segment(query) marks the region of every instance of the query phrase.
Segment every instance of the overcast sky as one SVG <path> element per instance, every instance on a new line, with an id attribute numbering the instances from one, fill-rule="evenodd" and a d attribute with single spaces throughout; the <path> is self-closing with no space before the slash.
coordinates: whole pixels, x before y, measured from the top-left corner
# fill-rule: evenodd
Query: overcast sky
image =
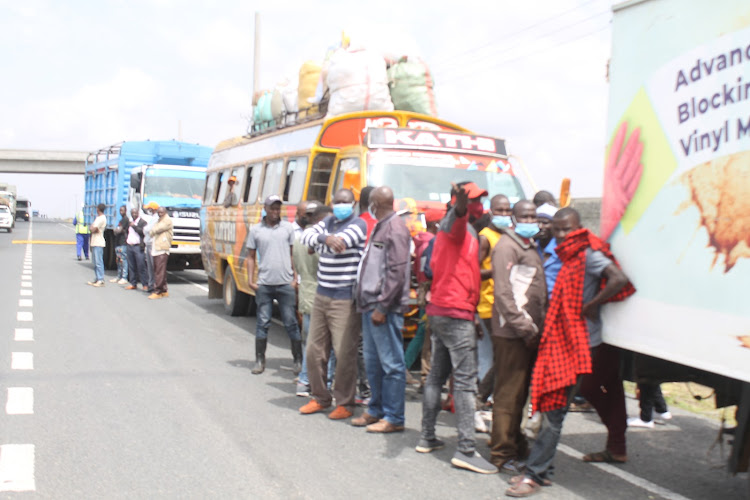
<path id="1" fill-rule="evenodd" d="M 21 149 L 90 151 L 122 141 L 178 139 L 214 147 L 222 139 L 244 134 L 251 111 L 254 11 L 261 9 L 261 88 L 271 88 L 284 77 L 297 81 L 299 66 L 306 60 L 322 60 L 328 47 L 339 41 L 341 31 L 376 51 L 421 56 L 433 70 L 439 116 L 481 133 L 506 138 L 509 152 L 522 158 L 538 186 L 557 193 L 562 177 L 571 177 L 573 197 L 599 196 L 601 191 L 607 100 L 606 68 L 610 52 L 611 0 L 463 1 L 357 1 L 277 2 L 279 7 L 267 11 L 267 2 L 238 1 L 144 0 L 100 1 L 0 0 L 0 68 L 0 149 Z M 17 183 L 20 192 L 35 200 L 35 207 L 52 215 L 67 215 L 83 192 L 83 177 L 0 175 L 0 179 Z"/>

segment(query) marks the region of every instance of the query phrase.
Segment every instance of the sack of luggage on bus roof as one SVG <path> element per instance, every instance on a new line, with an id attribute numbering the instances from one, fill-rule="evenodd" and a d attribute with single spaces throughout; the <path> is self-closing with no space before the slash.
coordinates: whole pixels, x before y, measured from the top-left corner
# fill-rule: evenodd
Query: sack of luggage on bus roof
<path id="1" fill-rule="evenodd" d="M 271 107 L 273 94 L 269 91 L 264 91 L 261 96 L 260 96 L 254 109 L 254 122 L 256 130 L 261 130 L 270 127 L 275 126 L 275 123 L 273 119 L 272 106 Z"/>
<path id="2" fill-rule="evenodd" d="M 297 103 L 297 97 L 298 89 L 292 85 L 287 78 L 277 84 L 273 92 L 271 103 L 271 108 L 273 119 L 278 123 L 282 123 L 286 125 L 290 125 L 296 122 L 298 108 Z"/>
<path id="3" fill-rule="evenodd" d="M 368 110 L 392 111 L 394 109 L 389 92 L 385 61 L 380 54 L 360 48 L 353 48 L 347 49 L 338 49 L 331 58 L 327 79 L 330 95 L 327 117 L 337 116 L 344 113 Z"/>
<path id="4" fill-rule="evenodd" d="M 321 72 L 321 65 L 314 61 L 307 61 L 301 65 L 299 73 L 299 79 L 297 99 L 297 103 L 299 114 L 299 118 L 303 118 L 309 116 L 317 114 L 318 110 L 317 106 L 310 104 L 309 99 L 315 96 L 317 87 Z"/>
<path id="5" fill-rule="evenodd" d="M 433 116 L 437 116 L 437 112 L 434 91 L 434 83 L 428 67 L 425 62 L 417 58 L 409 58 L 405 56 L 387 70 L 391 97 L 396 110 L 411 111 Z"/>

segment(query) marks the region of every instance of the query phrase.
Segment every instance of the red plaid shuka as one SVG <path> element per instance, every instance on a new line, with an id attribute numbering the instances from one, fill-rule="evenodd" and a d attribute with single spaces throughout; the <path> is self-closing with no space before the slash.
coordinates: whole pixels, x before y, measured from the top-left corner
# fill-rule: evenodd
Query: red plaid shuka
<path id="1" fill-rule="evenodd" d="M 575 385 L 578 375 L 591 373 L 592 369 L 590 353 L 588 329 L 586 319 L 582 316 L 583 292 L 586 258 L 586 250 L 600 251 L 617 265 L 619 265 L 609 249 L 609 245 L 586 229 L 580 229 L 570 233 L 556 249 L 556 253 L 563 263 L 555 284 L 535 365 L 531 385 L 532 410 L 546 412 L 565 407 L 567 403 L 567 387 Z M 621 301 L 633 294 L 635 290 L 630 282 L 621 291 L 606 302 Z M 603 279 L 602 287 L 606 286 Z"/>

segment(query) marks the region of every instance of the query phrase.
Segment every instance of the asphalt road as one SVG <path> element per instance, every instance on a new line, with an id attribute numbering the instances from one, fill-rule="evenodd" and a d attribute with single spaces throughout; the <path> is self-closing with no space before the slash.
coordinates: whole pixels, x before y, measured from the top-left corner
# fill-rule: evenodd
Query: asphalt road
<path id="1" fill-rule="evenodd" d="M 90 261 L 76 261 L 74 245 L 13 244 L 30 236 L 36 241 L 74 241 L 71 227 L 51 221 L 19 222 L 13 234 L 0 233 L 0 265 L 3 271 L 0 292 L 0 375 L 8 401 L 5 412 L 0 412 L 0 498 L 309 498 L 313 499 L 386 498 L 501 498 L 507 486 L 508 475 L 482 476 L 450 467 L 456 440 L 453 414 L 440 414 L 438 434 L 449 446 L 428 456 L 415 452 L 421 415 L 419 396 L 412 387 L 408 391 L 406 431 L 402 434 L 373 435 L 321 415 L 301 416 L 296 410 L 306 401 L 296 396 L 287 337 L 278 325 L 272 325 L 266 374 L 252 376 L 254 318 L 225 317 L 220 301 L 208 300 L 203 272 L 188 271 L 169 274 L 170 298 L 150 301 L 142 291 L 127 291 L 108 282 L 103 289 L 85 285 L 94 276 Z M 629 463 L 617 466 L 597 466 L 581 462 L 578 454 L 603 449 L 604 429 L 594 414 L 569 414 L 557 458 L 555 484 L 535 498 L 634 499 L 743 499 L 748 489 L 747 474 L 732 477 L 725 473 L 721 447 L 713 446 L 720 425 L 674 408 L 674 423 L 654 429 L 628 431 Z M 486 434 L 478 434 L 479 451 L 487 456 Z M 631 416 L 637 414 L 635 401 L 628 401 Z"/>

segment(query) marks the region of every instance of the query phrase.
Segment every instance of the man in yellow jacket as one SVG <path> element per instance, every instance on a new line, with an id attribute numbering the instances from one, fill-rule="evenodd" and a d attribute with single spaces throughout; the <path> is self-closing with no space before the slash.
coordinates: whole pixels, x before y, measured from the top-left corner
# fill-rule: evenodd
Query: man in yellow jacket
<path id="1" fill-rule="evenodd" d="M 150 231 L 150 235 L 153 239 L 153 246 L 152 250 L 155 286 L 153 293 L 147 298 L 151 299 L 157 299 L 168 297 L 167 280 L 167 264 L 173 236 L 173 223 L 167 212 L 166 208 L 160 206 L 157 212 L 159 219 Z"/>

